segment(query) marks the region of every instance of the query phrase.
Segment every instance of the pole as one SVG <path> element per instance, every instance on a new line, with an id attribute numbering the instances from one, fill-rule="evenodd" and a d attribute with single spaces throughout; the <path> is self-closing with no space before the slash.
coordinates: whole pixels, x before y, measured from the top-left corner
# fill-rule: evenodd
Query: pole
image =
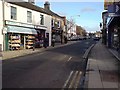
<path id="1" fill-rule="evenodd" d="M 4 31 L 5 23 L 5 13 L 4 15 L 5 11 L 4 4 L 4 0 L 2 0 L 2 7 L 3 11 L 2 9 L 3 17 L 3 29 Z M 3 33 L 3 49 L 5 52 L 5 45 L 6 47 L 5 43 L 6 39 L 5 41 L 5 33 Z"/>

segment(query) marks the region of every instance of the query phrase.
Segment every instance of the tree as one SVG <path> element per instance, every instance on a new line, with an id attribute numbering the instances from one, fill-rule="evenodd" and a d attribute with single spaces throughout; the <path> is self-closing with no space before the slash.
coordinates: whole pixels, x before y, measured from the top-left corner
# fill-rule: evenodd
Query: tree
<path id="1" fill-rule="evenodd" d="M 75 26 L 75 21 L 72 17 L 70 20 L 67 20 L 67 24 L 66 27 L 67 25 L 66 34 L 67 34 L 69 38 L 73 36 L 73 32 L 72 31 Z"/>
<path id="2" fill-rule="evenodd" d="M 75 24 L 75 20 L 71 18 L 67 23 L 68 24 L 67 29 L 68 30 L 70 30 Z"/>

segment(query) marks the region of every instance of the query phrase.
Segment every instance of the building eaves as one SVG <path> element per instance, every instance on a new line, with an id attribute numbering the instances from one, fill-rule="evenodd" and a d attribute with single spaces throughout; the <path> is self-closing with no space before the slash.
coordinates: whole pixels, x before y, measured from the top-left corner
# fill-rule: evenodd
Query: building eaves
<path id="1" fill-rule="evenodd" d="M 38 6 L 28 2 L 21 0 L 16 0 L 16 3 L 14 0 L 14 2 L 11 0 L 5 0 L 6 2 L 16 5 L 29 9 L 43 13 L 53 16 L 60 18 L 62 18 L 63 20 L 64 17 L 57 14 L 50 10 L 47 10 Z"/>
<path id="2" fill-rule="evenodd" d="M 46 10 L 46 12 L 50 13 L 51 16 L 54 16 L 60 18 L 64 18 L 64 16 L 61 16 L 57 14 L 50 10 Z"/>
<path id="3" fill-rule="evenodd" d="M 46 14 L 51 15 L 51 13 L 46 11 L 45 9 L 40 7 L 28 2 L 22 1 L 24 2 L 7 2 L 9 3 L 23 7 L 29 9 L 40 12 Z"/>

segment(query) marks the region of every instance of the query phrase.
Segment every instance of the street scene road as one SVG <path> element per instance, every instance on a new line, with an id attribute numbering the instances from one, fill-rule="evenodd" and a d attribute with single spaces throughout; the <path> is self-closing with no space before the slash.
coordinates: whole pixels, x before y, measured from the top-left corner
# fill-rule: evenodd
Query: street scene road
<path id="1" fill-rule="evenodd" d="M 55 2 L 50 0 L 45 0 L 41 1 L 35 0 L 0 0 L 0 62 L 0 89 L 13 88 L 15 89 L 20 88 L 24 89 L 25 88 L 39 88 L 58 88 L 62 90 L 67 89 L 78 89 L 82 90 L 92 88 L 96 89 L 99 88 L 103 90 L 107 88 L 110 89 L 110 88 L 120 90 L 120 0 L 112 0 L 113 2 L 106 0 L 101 1 L 97 0 L 62 0 L 55 0 Z"/>
<path id="2" fill-rule="evenodd" d="M 76 41 L 76 43 L 56 48 L 49 49 L 42 52 L 37 53 L 20 57 L 15 58 L 13 59 L 3 60 L 2 63 L 2 82 L 3 88 L 69 88 L 78 87 L 79 85 L 80 76 L 83 65 L 83 58 L 82 58 L 85 52 L 91 45 L 95 43 L 95 41 L 91 39 L 87 39 L 87 40 Z"/>

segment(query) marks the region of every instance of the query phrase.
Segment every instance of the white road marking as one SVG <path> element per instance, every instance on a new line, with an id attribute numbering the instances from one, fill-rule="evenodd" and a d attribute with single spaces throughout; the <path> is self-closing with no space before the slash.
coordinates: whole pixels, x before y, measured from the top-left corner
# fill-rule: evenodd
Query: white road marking
<path id="1" fill-rule="evenodd" d="M 73 58 L 71 56 L 67 61 L 69 61 Z"/>
<path id="2" fill-rule="evenodd" d="M 74 76 L 69 86 L 69 88 L 72 88 L 76 78 L 78 73 L 78 71 L 76 71 Z"/>
<path id="3" fill-rule="evenodd" d="M 73 73 L 73 71 L 71 71 L 69 76 L 64 85 L 62 90 L 64 90 L 64 89 L 67 85 Z"/>
<path id="4" fill-rule="evenodd" d="M 74 88 L 77 89 L 80 79 L 82 72 L 80 71 L 78 75 L 78 77 Z"/>
<path id="5" fill-rule="evenodd" d="M 68 57 L 66 56 L 68 55 L 64 55 L 64 58 Z"/>
<path id="6" fill-rule="evenodd" d="M 64 55 L 60 56 L 60 58 L 58 60 L 62 61 L 60 60 L 66 60 L 65 57 L 66 59 L 67 55 Z"/>

